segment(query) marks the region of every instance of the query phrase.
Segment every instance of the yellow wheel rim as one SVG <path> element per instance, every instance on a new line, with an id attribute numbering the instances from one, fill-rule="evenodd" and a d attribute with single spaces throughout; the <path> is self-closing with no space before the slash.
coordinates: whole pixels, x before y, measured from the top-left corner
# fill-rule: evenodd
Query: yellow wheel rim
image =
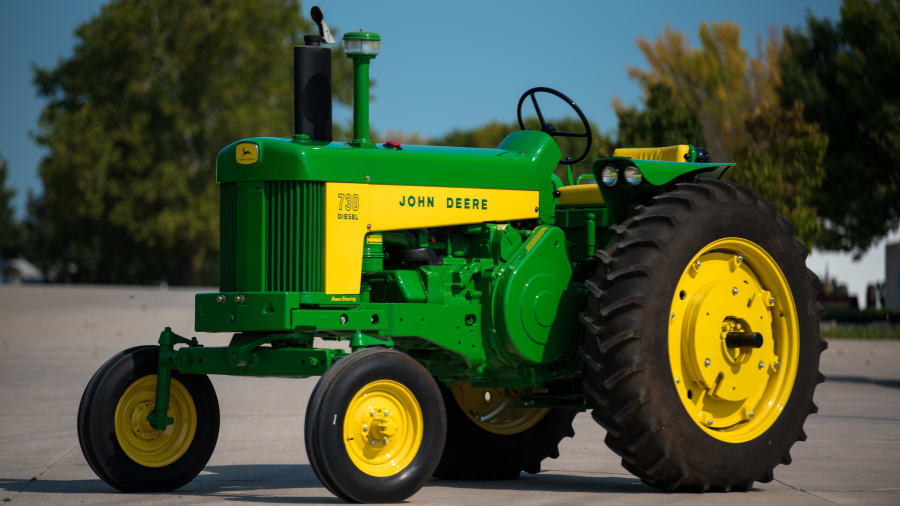
<path id="1" fill-rule="evenodd" d="M 343 433 L 347 453 L 356 467 L 368 475 L 379 477 L 391 476 L 402 471 L 414 460 L 423 439 L 423 415 L 416 397 L 405 385 L 392 380 L 379 380 L 370 383 L 361 388 L 350 401 L 344 418 Z"/>
<path id="2" fill-rule="evenodd" d="M 197 413 L 193 399 L 183 384 L 173 378 L 171 382 L 168 416 L 174 419 L 174 423 L 166 427 L 163 432 L 152 427 L 147 419 L 155 404 L 156 388 L 156 375 L 148 375 L 137 380 L 128 387 L 120 398 L 114 415 L 116 437 L 121 448 L 131 460 L 142 466 L 156 468 L 168 465 L 180 459 L 190 446 L 195 434 L 197 423 Z"/>
<path id="3" fill-rule="evenodd" d="M 687 413 L 708 434 L 724 442 L 739 443 L 754 439 L 771 427 L 786 405 L 794 383 L 798 366 L 799 336 L 798 316 L 789 284 L 775 260 L 759 245 L 743 238 L 723 238 L 703 247 L 685 268 L 675 289 L 669 314 L 668 349 L 675 387 Z M 762 346 L 728 347 L 725 336 L 730 332 L 759 333 L 762 337 Z"/>
<path id="4" fill-rule="evenodd" d="M 549 412 L 549 408 L 525 408 L 517 406 L 516 402 L 521 396 L 522 391 L 514 389 L 490 388 L 475 388 L 468 382 L 456 382 L 451 385 L 451 392 L 462 410 L 473 422 L 481 428 L 490 432 L 503 435 L 509 435 L 519 433 L 529 429 L 536 424 Z"/>

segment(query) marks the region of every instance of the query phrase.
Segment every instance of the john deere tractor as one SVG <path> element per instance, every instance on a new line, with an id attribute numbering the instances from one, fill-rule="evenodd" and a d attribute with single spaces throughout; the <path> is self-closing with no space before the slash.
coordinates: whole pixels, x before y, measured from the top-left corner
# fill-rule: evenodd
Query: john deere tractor
<path id="1" fill-rule="evenodd" d="M 369 66 L 380 50 L 380 36 L 372 32 L 347 32 L 342 44 L 355 69 L 353 139 L 331 141 L 331 36 L 319 9 L 312 10 L 320 31 L 295 48 L 295 135 L 287 138 L 247 138 L 227 146 L 217 155 L 216 176 L 220 191 L 220 291 L 195 295 L 195 331 L 230 334 L 228 346 L 204 346 L 165 327 L 156 346 L 131 347 L 108 360 L 87 384 L 78 413 L 78 437 L 87 462 L 104 481 L 121 491 L 170 491 L 187 484 L 204 468 L 216 444 L 219 425 L 218 398 L 207 375 L 320 377 L 307 405 L 304 441 L 309 462 L 324 486 L 344 501 L 398 502 L 416 493 L 431 476 L 450 479 L 507 479 L 539 471 L 544 458 L 558 456 L 558 443 L 573 434 L 572 419 L 586 409 L 606 431 L 606 444 L 622 458 L 622 465 L 645 482 L 665 490 L 745 490 L 773 479 L 773 467 L 791 462 L 789 449 L 804 436 L 803 421 L 817 409 L 812 401 L 823 343 L 818 334 L 818 314 L 804 247 L 794 239 L 791 224 L 751 190 L 719 179 L 731 163 L 711 162 L 705 150 L 691 145 L 625 149 L 591 160 L 592 174 L 573 180 L 571 166 L 590 155 L 592 132 L 582 110 L 560 91 L 531 88 L 518 100 L 519 131 L 511 132 L 495 150 L 374 143 L 368 131 Z M 581 132 L 558 131 L 542 114 L 539 97 L 567 102 L 584 126 Z M 563 155 L 555 140 L 573 137 L 586 145 L 580 155 Z M 321 340 L 349 341 L 349 347 L 324 347 Z M 553 173 L 559 164 L 569 167 L 565 183 Z M 536 115 L 539 130 L 524 129 L 530 115 Z"/>

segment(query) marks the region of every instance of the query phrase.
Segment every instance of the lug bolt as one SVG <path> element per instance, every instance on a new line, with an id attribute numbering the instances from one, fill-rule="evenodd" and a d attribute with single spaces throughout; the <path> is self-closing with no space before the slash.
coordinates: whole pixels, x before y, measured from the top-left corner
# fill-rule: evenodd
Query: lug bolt
<path id="1" fill-rule="evenodd" d="M 388 439 L 384 439 L 384 445 L 387 445 L 388 443 Z"/>
<path id="2" fill-rule="evenodd" d="M 676 317 L 675 313 L 671 313 L 671 314 L 670 318 L 673 319 L 675 319 L 675 315 Z"/>
<path id="3" fill-rule="evenodd" d="M 780 361 L 776 360 L 774 363 L 774 367 L 776 368 L 780 367 Z"/>
<path id="4" fill-rule="evenodd" d="M 711 360 L 708 358 L 706 358 L 704 362 L 704 365 L 708 367 L 711 363 Z"/>
<path id="5" fill-rule="evenodd" d="M 711 419 L 707 419 L 707 425 L 712 426 L 714 422 L 713 423 L 713 419 L 709 418 Z"/>
<path id="6" fill-rule="evenodd" d="M 696 269 L 699 269 L 701 265 L 701 263 L 699 260 L 695 262 L 695 265 L 694 263 Z"/>
<path id="7" fill-rule="evenodd" d="M 740 255 L 739 254 L 736 258 L 736 260 L 737 264 L 738 264 L 742 263 L 743 259 L 744 258 Z"/>
<path id="8" fill-rule="evenodd" d="M 751 412 L 749 412 L 748 416 L 750 417 L 748 418 L 752 418 L 756 415 L 755 414 L 752 410 Z"/>
<path id="9" fill-rule="evenodd" d="M 365 425 L 364 423 L 363 428 L 363 432 L 368 431 L 368 425 Z"/>
<path id="10" fill-rule="evenodd" d="M 761 360 L 758 364 L 758 368 L 761 369 L 763 369 L 765 366 L 764 362 L 762 361 Z"/>
<path id="11" fill-rule="evenodd" d="M 389 416 L 389 411 L 387 410 L 384 411 L 384 416 Z"/>
<path id="12" fill-rule="evenodd" d="M 370 444 L 373 446 L 375 446 L 376 443 L 375 440 L 370 440 Z"/>
<path id="13" fill-rule="evenodd" d="M 216 302 L 222 304 L 223 304 L 227 301 L 227 297 L 224 295 L 218 295 L 216 298 Z"/>
<path id="14" fill-rule="evenodd" d="M 678 384 L 680 383 L 680 378 L 675 378 L 675 383 Z"/>
<path id="15" fill-rule="evenodd" d="M 238 303 L 244 303 L 245 299 L 244 295 L 236 295 L 234 298 L 235 302 Z"/>
<path id="16" fill-rule="evenodd" d="M 374 417 L 375 415 L 375 411 L 373 410 L 371 411 L 370 412 L 370 417 Z"/>
<path id="17" fill-rule="evenodd" d="M 774 304 L 775 302 L 775 298 L 774 296 L 770 296 L 769 301 L 770 304 Z"/>
<path id="18" fill-rule="evenodd" d="M 733 295 L 737 295 L 738 293 L 738 289 L 735 287 L 732 288 L 732 293 Z"/>

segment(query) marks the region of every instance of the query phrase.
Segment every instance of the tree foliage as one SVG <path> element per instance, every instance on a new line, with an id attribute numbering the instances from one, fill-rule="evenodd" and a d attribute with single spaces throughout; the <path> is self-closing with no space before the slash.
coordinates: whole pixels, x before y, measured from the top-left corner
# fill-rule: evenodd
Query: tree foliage
<path id="1" fill-rule="evenodd" d="M 614 104 L 618 122 L 618 137 L 617 144 L 621 147 L 666 146 L 689 143 L 698 146 L 705 146 L 702 125 L 695 111 L 675 98 L 674 92 L 669 85 L 659 82 L 648 84 L 646 88 L 645 106 L 643 110 L 618 104 Z"/>
<path id="2" fill-rule="evenodd" d="M 735 155 L 736 166 L 728 173 L 731 179 L 755 189 L 764 197 L 775 203 L 780 213 L 788 218 L 795 226 L 795 234 L 805 243 L 810 244 L 814 241 L 819 231 L 817 216 L 818 209 L 813 205 L 824 175 L 823 161 L 828 138 L 817 125 L 804 121 L 802 103 L 796 101 L 792 108 L 786 109 L 773 105 L 757 109 L 745 122 L 750 139 L 748 144 L 739 148 Z"/>
<path id="3" fill-rule="evenodd" d="M 21 229 L 15 218 L 15 214 L 11 202 L 16 190 L 6 187 L 6 180 L 8 176 L 8 165 L 6 160 L 0 156 L 0 258 L 10 258 L 18 256 L 21 253 L 22 241 Z"/>
<path id="4" fill-rule="evenodd" d="M 757 107 L 765 107 L 778 101 L 773 85 L 778 81 L 777 65 L 771 63 L 777 60 L 778 42 L 774 37 L 759 43 L 758 56 L 752 57 L 740 46 L 740 27 L 733 22 L 711 23 L 701 22 L 698 33 L 701 44 L 699 48 L 690 47 L 686 36 L 681 32 L 665 27 L 661 38 L 651 43 L 646 39 L 639 39 L 638 44 L 648 63 L 650 69 L 628 68 L 629 74 L 640 82 L 648 93 L 652 85 L 661 84 L 668 86 L 673 92 L 675 98 L 697 114 L 703 128 L 703 137 L 712 156 L 715 160 L 731 159 L 738 148 L 747 144 L 748 136 L 744 124 L 745 117 Z"/>
<path id="5" fill-rule="evenodd" d="M 48 102 L 42 113 L 35 139 L 49 151 L 38 167 L 46 193 L 32 202 L 31 228 L 40 232 L 54 258 L 44 262 L 77 266 L 76 280 L 98 282 L 131 282 L 210 283 L 216 280 L 218 196 L 215 183 L 214 161 L 218 150 L 238 138 L 261 135 L 288 135 L 292 130 L 292 45 L 299 44 L 312 25 L 301 17 L 298 0 L 184 2 L 177 0 L 114 0 L 77 30 L 74 54 L 50 69 L 35 68 L 35 85 Z M 350 100 L 352 69 L 338 49 L 333 60 L 335 96 L 346 103 Z M 54 266 L 43 262 L 45 271 Z"/>
<path id="6" fill-rule="evenodd" d="M 841 10 L 841 20 L 837 23 L 808 16 L 806 31 L 790 31 L 785 38 L 787 50 L 781 58 L 782 76 L 779 90 L 782 103 L 789 104 L 799 99 L 805 106 L 805 120 L 819 124 L 830 140 L 825 160 L 825 179 L 821 191 L 814 195 L 822 225 L 818 244 L 825 249 L 852 251 L 858 256 L 876 241 L 900 226 L 900 27 L 900 6 L 895 1 L 845 0 Z"/>
<path id="7" fill-rule="evenodd" d="M 646 107 L 643 112 L 618 108 L 620 141 L 629 144 L 666 145 L 688 142 L 697 134 L 694 116 L 702 127 L 702 137 L 714 161 L 737 161 L 738 165 L 725 175 L 750 187 L 775 203 L 793 223 L 801 240 L 811 247 L 815 242 L 819 228 L 817 192 L 823 181 L 822 161 L 829 138 L 818 127 L 804 120 L 802 104 L 782 106 L 777 90 L 782 74 L 778 59 L 785 49 L 774 34 L 758 42 L 757 56 L 753 57 L 740 46 L 740 29 L 734 22 L 699 24 L 700 48 L 689 47 L 685 34 L 666 28 L 661 38 L 652 43 L 642 38 L 638 43 L 649 64 L 648 70 L 633 68 L 628 72 L 644 86 Z"/>

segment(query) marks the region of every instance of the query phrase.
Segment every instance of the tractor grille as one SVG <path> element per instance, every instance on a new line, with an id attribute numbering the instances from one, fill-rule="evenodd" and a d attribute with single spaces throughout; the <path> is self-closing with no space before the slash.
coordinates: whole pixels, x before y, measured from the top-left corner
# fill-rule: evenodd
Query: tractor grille
<path id="1" fill-rule="evenodd" d="M 323 220 L 324 198 L 324 184 L 319 182 L 274 181 L 265 183 L 266 209 L 266 291 L 322 291 L 324 286 L 324 225 Z"/>
<path id="2" fill-rule="evenodd" d="M 324 183 L 299 181 L 270 181 L 264 183 L 264 245 L 265 250 L 258 256 L 265 260 L 264 291 L 290 291 L 311 292 L 324 290 Z M 237 247 L 238 243 L 246 244 L 237 223 L 238 209 L 237 184 L 224 182 L 220 187 L 220 291 L 255 291 L 254 287 L 237 286 L 237 269 L 244 268 L 256 270 L 257 266 L 242 266 Z M 249 214 L 246 210 L 240 210 L 242 215 Z"/>

